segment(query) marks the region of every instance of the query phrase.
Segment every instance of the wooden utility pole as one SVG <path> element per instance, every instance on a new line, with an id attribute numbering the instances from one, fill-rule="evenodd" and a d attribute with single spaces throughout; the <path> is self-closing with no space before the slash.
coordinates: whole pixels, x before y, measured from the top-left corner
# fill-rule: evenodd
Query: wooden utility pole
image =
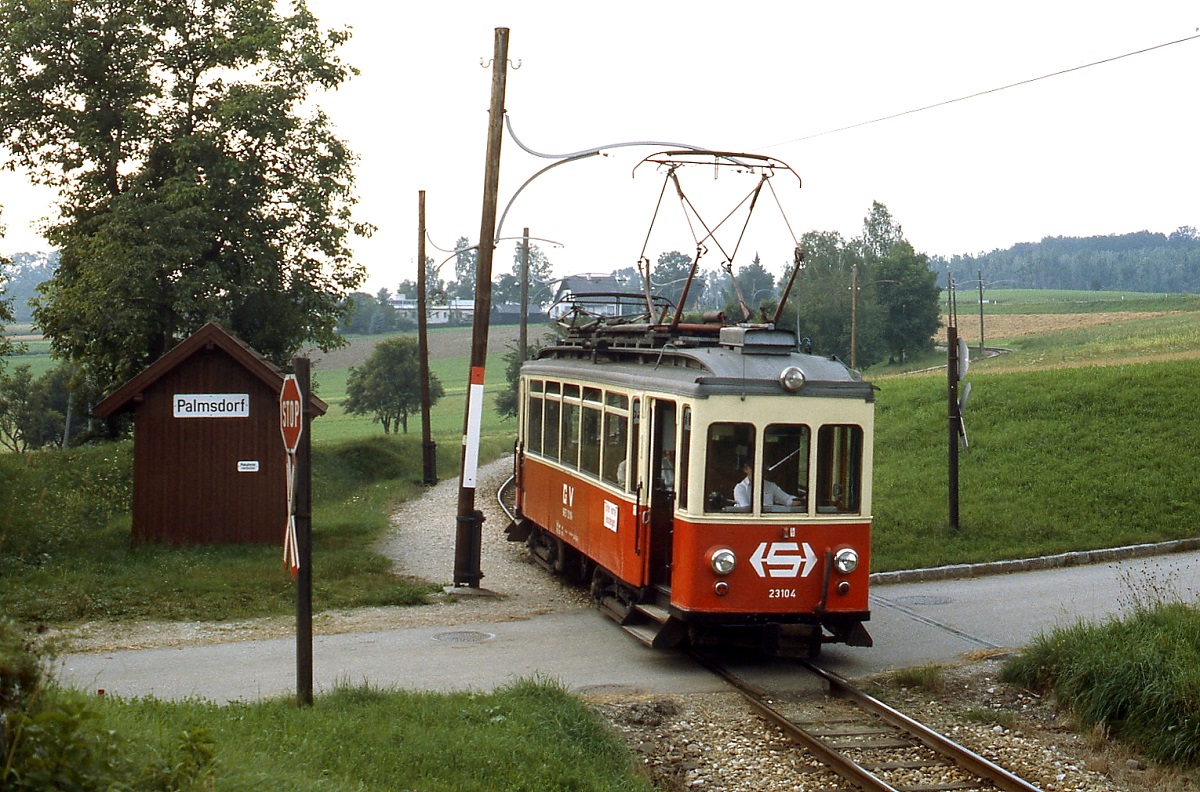
<path id="1" fill-rule="evenodd" d="M 518 361 L 523 364 L 526 359 L 528 340 L 527 323 L 528 311 L 529 257 L 529 228 L 525 227 L 523 231 L 523 241 L 521 251 L 520 268 L 520 309 Z"/>
<path id="2" fill-rule="evenodd" d="M 948 360 L 947 365 L 948 387 L 948 499 L 949 525 L 952 530 L 957 531 L 959 527 L 959 427 L 961 419 L 959 412 L 958 385 L 959 377 L 958 344 L 957 328 L 954 323 L 954 313 L 947 328 L 947 346 Z"/>
<path id="3" fill-rule="evenodd" d="M 425 190 L 420 190 L 419 195 L 418 243 L 417 247 L 418 269 L 417 283 L 418 297 L 418 318 L 419 368 L 422 432 L 423 481 L 427 486 L 437 484 L 436 446 L 431 437 L 430 414 L 431 402 L 429 376 L 427 310 L 427 286 L 425 241 L 426 237 L 425 208 Z"/>
<path id="4" fill-rule="evenodd" d="M 979 307 L 980 337 L 980 344 L 979 349 L 980 357 L 981 361 L 985 355 L 984 332 L 984 297 L 982 275 L 982 270 L 978 270 L 978 285 Z"/>
<path id="5" fill-rule="evenodd" d="M 850 368 L 857 371 L 857 317 L 858 295 L 858 269 L 857 264 L 853 264 L 851 272 L 851 297 L 852 301 L 851 332 L 851 339 Z"/>
<path id="6" fill-rule="evenodd" d="M 463 426 L 463 448 L 456 528 L 454 585 L 478 588 L 482 573 L 480 569 L 481 541 L 483 514 L 475 508 L 475 492 L 477 484 L 479 441 L 491 300 L 491 276 L 498 197 L 499 168 L 502 136 L 509 32 L 508 28 L 496 28 L 494 49 L 491 97 L 481 222 L 477 260 L 472 344 L 468 394 Z"/>

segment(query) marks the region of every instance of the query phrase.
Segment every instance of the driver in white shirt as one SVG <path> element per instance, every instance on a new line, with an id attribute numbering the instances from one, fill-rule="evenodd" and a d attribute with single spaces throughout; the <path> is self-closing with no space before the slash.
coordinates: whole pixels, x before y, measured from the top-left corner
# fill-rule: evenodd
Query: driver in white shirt
<path id="1" fill-rule="evenodd" d="M 791 506 L 799 503 L 800 499 L 796 496 L 790 495 L 772 481 L 763 480 L 762 506 L 780 505 L 785 506 Z M 734 487 L 734 498 L 735 506 L 744 507 L 749 507 L 752 499 L 754 470 L 750 463 L 745 463 L 742 468 L 745 478 Z"/>

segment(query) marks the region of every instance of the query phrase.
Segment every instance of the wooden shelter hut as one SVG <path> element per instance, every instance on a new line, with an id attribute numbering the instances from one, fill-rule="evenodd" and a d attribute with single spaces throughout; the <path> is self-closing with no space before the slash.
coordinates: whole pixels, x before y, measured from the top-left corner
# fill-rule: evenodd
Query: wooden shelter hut
<path id="1" fill-rule="evenodd" d="M 134 414 L 134 480 L 132 544 L 213 544 L 282 542 L 287 512 L 287 456 L 281 434 L 279 402 L 284 374 L 264 357 L 214 323 L 210 322 L 97 404 L 92 412 L 103 419 L 130 409 Z M 325 414 L 328 405 L 311 394 L 308 403 L 314 416 Z"/>

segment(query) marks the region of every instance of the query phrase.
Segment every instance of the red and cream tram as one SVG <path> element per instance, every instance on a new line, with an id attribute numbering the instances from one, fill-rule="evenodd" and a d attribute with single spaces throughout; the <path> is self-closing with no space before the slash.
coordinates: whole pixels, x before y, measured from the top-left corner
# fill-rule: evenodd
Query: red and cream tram
<path id="1" fill-rule="evenodd" d="M 793 334 L 767 325 L 597 323 L 573 330 L 522 366 L 520 424 L 516 447 L 516 518 L 507 530 L 511 541 L 526 541 L 537 558 L 553 570 L 587 583 L 600 606 L 649 646 L 734 644 L 777 654 L 814 656 L 824 641 L 870 646 L 867 630 L 874 388 L 837 359 L 800 352 Z"/>

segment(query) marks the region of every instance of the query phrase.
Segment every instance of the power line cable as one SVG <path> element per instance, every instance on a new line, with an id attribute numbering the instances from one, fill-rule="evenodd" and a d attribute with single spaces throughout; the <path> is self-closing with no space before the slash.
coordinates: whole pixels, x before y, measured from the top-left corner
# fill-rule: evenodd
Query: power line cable
<path id="1" fill-rule="evenodd" d="M 1200 33 L 1191 36 L 1116 56 L 1069 68 L 963 96 L 908 110 L 796 138 L 762 147 L 764 149 L 805 141 L 878 123 L 972 99 L 1074 72 L 1182 43 L 1200 39 Z"/>

